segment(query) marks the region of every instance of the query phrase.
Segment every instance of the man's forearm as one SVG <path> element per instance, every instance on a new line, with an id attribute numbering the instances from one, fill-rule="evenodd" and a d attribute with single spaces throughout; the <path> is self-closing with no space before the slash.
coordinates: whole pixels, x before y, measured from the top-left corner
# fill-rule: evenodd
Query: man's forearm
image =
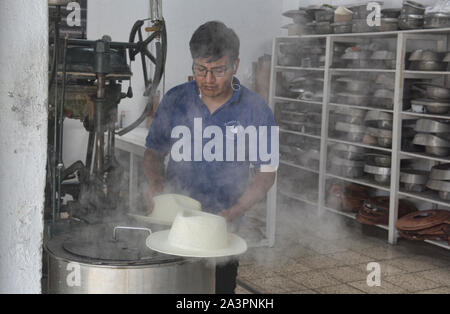
<path id="1" fill-rule="evenodd" d="M 164 156 L 161 154 L 151 149 L 147 149 L 144 154 L 143 167 L 145 175 L 149 184 L 150 189 L 157 193 L 161 193 L 164 185 Z"/>
<path id="2" fill-rule="evenodd" d="M 244 193 L 239 199 L 236 204 L 227 210 L 223 213 L 226 218 L 230 221 L 237 217 L 241 215 L 247 210 L 263 199 L 273 184 L 276 176 L 276 172 L 258 172 L 258 173 L 253 180 Z"/>

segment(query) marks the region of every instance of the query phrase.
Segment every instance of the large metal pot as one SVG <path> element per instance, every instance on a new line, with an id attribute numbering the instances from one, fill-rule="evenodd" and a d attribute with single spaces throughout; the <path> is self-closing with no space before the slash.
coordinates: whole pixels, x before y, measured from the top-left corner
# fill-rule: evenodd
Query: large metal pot
<path id="1" fill-rule="evenodd" d="M 423 15 L 425 12 L 425 6 L 417 2 L 413 1 L 405 1 L 404 0 L 403 5 L 401 12 L 402 15 L 416 14 Z"/>
<path id="2" fill-rule="evenodd" d="M 449 27 L 450 23 L 450 14 L 446 13 L 436 12 L 438 13 L 434 13 L 426 14 L 425 17 L 424 24 L 424 28 L 444 28 Z"/>
<path id="3" fill-rule="evenodd" d="M 423 109 L 419 112 L 424 112 L 423 108 L 426 108 L 426 111 L 430 113 L 443 114 L 448 113 L 450 110 L 450 103 L 445 102 L 441 102 L 433 100 L 425 99 L 417 99 L 415 100 L 411 100 L 411 104 L 413 111 L 418 112 L 414 110 L 418 106 L 422 108 Z"/>
<path id="4" fill-rule="evenodd" d="M 91 294 L 140 293 L 185 293 L 206 294 L 215 292 L 215 264 L 201 259 L 187 259 L 155 252 L 145 247 L 145 233 L 130 237 L 130 231 L 124 231 L 119 236 L 119 240 L 113 239 L 111 226 L 102 225 L 94 227 L 90 226 L 56 236 L 45 243 L 48 271 L 48 293 L 63 293 L 72 294 L 87 293 Z M 103 234 L 106 229 L 108 234 Z"/>
<path id="5" fill-rule="evenodd" d="M 423 15 L 419 15 L 413 14 L 405 15 L 401 14 L 398 20 L 398 25 L 401 30 L 403 30 L 418 29 L 423 27 L 424 20 L 424 16 Z"/>

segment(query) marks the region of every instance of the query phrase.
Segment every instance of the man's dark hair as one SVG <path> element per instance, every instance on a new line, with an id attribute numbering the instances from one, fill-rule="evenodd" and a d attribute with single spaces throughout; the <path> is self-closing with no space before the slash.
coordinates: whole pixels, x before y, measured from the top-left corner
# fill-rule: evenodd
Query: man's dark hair
<path id="1" fill-rule="evenodd" d="M 210 21 L 200 26 L 193 34 L 189 44 L 191 53 L 193 59 L 198 58 L 208 58 L 211 63 L 225 56 L 229 56 L 231 62 L 235 60 L 239 57 L 239 52 L 240 42 L 238 37 L 234 31 L 223 23 L 218 21 Z"/>

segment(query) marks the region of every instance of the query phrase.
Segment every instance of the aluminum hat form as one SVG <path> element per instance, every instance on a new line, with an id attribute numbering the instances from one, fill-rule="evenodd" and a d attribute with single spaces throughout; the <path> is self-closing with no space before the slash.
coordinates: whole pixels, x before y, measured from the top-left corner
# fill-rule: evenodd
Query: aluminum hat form
<path id="1" fill-rule="evenodd" d="M 186 209 L 196 211 L 202 211 L 201 203 L 196 200 L 186 196 L 179 194 L 164 194 L 153 197 L 154 207 L 152 213 L 147 216 L 133 214 L 129 214 L 133 217 L 143 222 L 153 223 L 165 225 L 172 225 L 177 214 L 182 211 Z"/>
<path id="2" fill-rule="evenodd" d="M 170 230 L 159 231 L 151 234 L 146 241 L 147 246 L 155 251 L 176 256 L 206 258 L 223 257 L 243 254 L 247 249 L 246 241 L 234 234 L 227 232 L 227 224 L 224 217 L 203 212 L 187 210 L 185 210 L 177 214 Z"/>

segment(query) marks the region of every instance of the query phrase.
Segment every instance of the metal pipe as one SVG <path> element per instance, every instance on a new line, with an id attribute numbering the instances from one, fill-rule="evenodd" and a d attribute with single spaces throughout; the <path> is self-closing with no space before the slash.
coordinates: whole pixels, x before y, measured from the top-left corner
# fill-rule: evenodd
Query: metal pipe
<path id="1" fill-rule="evenodd" d="M 86 47 L 95 46 L 95 45 L 97 41 L 88 40 L 76 39 L 68 39 L 68 43 L 69 45 L 82 46 Z M 135 49 L 139 47 L 138 43 L 122 42 L 109 42 L 110 49 L 111 48 L 131 48 Z"/>
<path id="2" fill-rule="evenodd" d="M 114 138 L 114 132 L 110 129 L 108 129 L 108 134 L 107 151 L 107 156 L 109 160 L 112 160 L 113 152 L 113 145 L 114 141 L 113 136 Z"/>
<path id="3" fill-rule="evenodd" d="M 94 170 L 95 173 L 97 174 L 101 174 L 103 169 L 104 159 L 103 153 L 104 139 L 104 135 L 102 134 L 97 133 L 96 146 L 96 166 Z"/>
<path id="4" fill-rule="evenodd" d="M 94 148 L 95 132 L 91 131 L 90 130 L 89 135 L 88 144 L 86 156 L 86 160 L 85 164 L 87 168 L 88 169 L 90 170 L 91 169 L 92 161 L 92 157 Z"/>
<path id="5" fill-rule="evenodd" d="M 149 83 L 147 69 L 145 66 L 143 66 L 144 84 L 146 86 L 148 86 Z M 139 41 L 142 42 L 143 40 L 143 38 L 142 33 L 140 28 L 138 31 L 138 32 Z M 142 64 L 145 65 L 146 64 L 145 59 L 145 54 L 143 53 L 141 53 L 141 58 Z"/>
<path id="6" fill-rule="evenodd" d="M 160 21 L 163 19 L 162 10 L 162 1 L 160 0 L 150 0 L 150 12 L 151 22 Z"/>
<path id="7" fill-rule="evenodd" d="M 94 173 L 101 174 L 103 169 L 104 159 L 104 145 L 103 114 L 104 110 L 103 105 L 104 105 L 105 89 L 105 73 L 97 73 L 97 98 L 95 102 L 95 121 L 96 143 L 96 159 Z"/>
<path id="8" fill-rule="evenodd" d="M 64 167 L 62 154 L 63 150 L 63 129 L 64 111 L 65 93 L 66 89 L 67 61 L 66 57 L 67 55 L 67 35 L 66 38 L 63 53 L 63 67 L 62 88 L 62 92 L 59 110 L 58 121 L 58 144 L 57 148 L 58 150 L 57 173 L 57 192 L 58 194 L 56 211 L 59 216 L 61 208 L 61 184 L 62 176 L 61 176 L 63 168 Z"/>
<path id="9" fill-rule="evenodd" d="M 151 86 L 149 96 L 148 95 L 149 100 L 144 110 L 144 111 L 138 119 L 130 125 L 117 132 L 118 135 L 121 136 L 127 133 L 135 128 L 146 119 L 148 115 L 151 111 L 153 106 L 153 101 L 155 93 L 164 72 L 164 66 L 165 58 L 164 54 L 166 49 L 165 44 L 166 46 L 166 41 L 164 40 L 161 42 L 155 42 L 156 54 L 156 58 L 157 62 L 155 66 L 155 70 L 154 79 Z"/>
<path id="10" fill-rule="evenodd" d="M 94 156 L 93 163 L 91 160 L 91 164 L 89 166 L 89 175 L 91 176 L 94 172 L 96 162 L 97 158 L 97 148 L 96 144 L 97 140 L 97 133 L 95 132 L 93 132 L 93 135 L 94 133 L 92 146 L 93 150 L 93 158 Z"/>
<path id="11" fill-rule="evenodd" d="M 105 74 L 101 73 L 98 73 L 97 76 L 98 83 L 97 88 L 97 98 L 104 98 L 105 96 Z"/>
<path id="12" fill-rule="evenodd" d="M 132 230 L 145 231 L 149 232 L 149 235 L 153 234 L 152 233 L 151 229 L 143 227 L 139 227 L 121 226 L 115 226 L 113 230 L 113 239 L 116 240 L 117 240 L 117 230 Z"/>
<path id="13" fill-rule="evenodd" d="M 54 25 L 54 30 L 53 28 L 54 34 L 54 43 L 53 50 L 52 63 L 51 76 L 50 74 L 49 91 L 55 79 L 55 74 L 57 67 L 57 60 L 56 55 L 57 51 L 56 47 L 58 42 L 57 33 L 57 28 L 59 28 L 59 25 L 58 20 L 55 20 Z"/>
<path id="14" fill-rule="evenodd" d="M 52 222 L 54 223 L 56 220 L 56 208 L 57 206 L 56 199 L 57 187 L 56 189 L 57 181 L 56 169 L 57 151 L 57 132 L 58 128 L 57 123 L 57 111 L 58 95 L 58 91 L 57 70 L 54 74 L 55 76 L 55 100 L 53 105 L 54 113 L 54 131 L 53 129 L 54 135 L 53 142 L 52 179 Z M 57 68 L 59 61 L 59 41 L 55 39 L 55 46 L 54 48 L 56 52 L 55 55 L 55 63 Z M 55 38 L 59 38 L 60 32 L 59 23 L 55 23 L 55 35 L 54 33 Z M 57 15 L 60 16 L 60 8 L 58 5 L 57 10 Z"/>

